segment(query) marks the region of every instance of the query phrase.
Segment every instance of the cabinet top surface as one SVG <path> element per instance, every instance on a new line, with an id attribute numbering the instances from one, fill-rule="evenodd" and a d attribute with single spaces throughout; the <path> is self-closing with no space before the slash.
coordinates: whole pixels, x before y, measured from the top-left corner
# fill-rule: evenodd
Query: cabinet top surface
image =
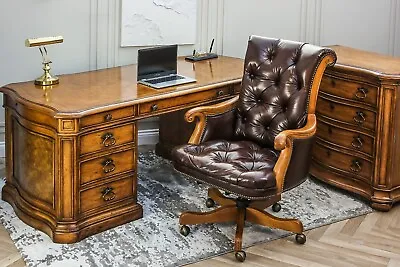
<path id="1" fill-rule="evenodd" d="M 336 52 L 337 56 L 337 62 L 334 68 L 340 68 L 352 70 L 358 70 L 362 69 L 368 72 L 384 78 L 395 79 L 400 79 L 400 58 L 385 55 L 361 50 L 353 48 L 338 45 L 328 46 Z"/>
<path id="2" fill-rule="evenodd" d="M 180 57 L 178 60 L 178 73 L 190 77 L 195 78 L 198 82 L 160 89 L 154 89 L 137 83 L 137 65 L 131 65 L 73 74 L 59 75 L 60 83 L 54 86 L 41 87 L 34 85 L 33 81 L 10 84 L 0 88 L 0 92 L 10 95 L 14 95 L 18 100 L 48 108 L 59 114 L 76 114 L 91 113 L 96 110 L 101 109 L 113 108 L 162 99 L 174 97 L 225 85 L 240 81 L 243 74 L 243 59 L 221 56 L 218 58 L 194 63 L 186 61 Z"/>

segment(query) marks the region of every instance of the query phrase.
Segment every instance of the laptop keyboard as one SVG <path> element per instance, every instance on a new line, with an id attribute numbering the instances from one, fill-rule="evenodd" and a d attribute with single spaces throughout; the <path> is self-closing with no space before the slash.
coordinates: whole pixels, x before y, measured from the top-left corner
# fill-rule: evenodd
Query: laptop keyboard
<path id="1" fill-rule="evenodd" d="M 156 84 L 169 81 L 179 80 L 184 79 L 184 77 L 177 75 L 173 75 L 169 76 L 161 77 L 147 80 L 145 81 L 151 84 Z"/>

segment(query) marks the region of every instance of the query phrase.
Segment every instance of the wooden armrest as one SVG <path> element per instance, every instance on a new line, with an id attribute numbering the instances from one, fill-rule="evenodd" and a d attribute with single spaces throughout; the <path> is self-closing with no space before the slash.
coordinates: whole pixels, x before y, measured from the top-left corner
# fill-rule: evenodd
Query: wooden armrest
<path id="1" fill-rule="evenodd" d="M 299 129 L 289 130 L 287 130 L 283 131 L 276 136 L 274 142 L 274 148 L 277 150 L 282 150 L 288 146 L 290 142 L 294 139 L 301 139 L 308 138 L 314 135 L 316 131 L 316 118 L 315 114 L 309 114 L 307 117 L 307 122 L 305 126 Z"/>
<path id="2" fill-rule="evenodd" d="M 287 169 L 289 165 L 293 149 L 293 139 L 304 139 L 312 137 L 316 131 L 316 118 L 315 114 L 309 114 L 307 118 L 307 122 L 305 126 L 299 129 L 282 131 L 274 140 L 274 146 L 276 150 L 281 150 L 281 152 L 277 162 L 275 165 L 273 170 L 275 175 L 278 191 L 281 192 L 283 191 L 284 181 Z"/>
<path id="3" fill-rule="evenodd" d="M 213 116 L 224 113 L 234 108 L 239 98 L 239 95 L 231 99 L 214 105 L 197 107 L 189 110 L 185 113 L 185 120 L 188 122 L 193 122 L 196 117 L 198 118 L 195 128 L 190 138 L 188 143 L 193 144 L 199 144 L 201 137 L 206 125 L 206 116 Z"/>

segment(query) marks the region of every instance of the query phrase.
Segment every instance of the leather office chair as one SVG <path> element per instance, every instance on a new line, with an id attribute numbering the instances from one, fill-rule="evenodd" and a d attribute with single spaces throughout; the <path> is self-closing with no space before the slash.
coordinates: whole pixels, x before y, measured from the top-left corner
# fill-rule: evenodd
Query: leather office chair
<path id="1" fill-rule="evenodd" d="M 193 108 L 184 115 L 187 122 L 193 122 L 197 117 L 197 124 L 188 144 L 174 148 L 172 155 L 175 168 L 210 186 L 206 205 L 211 208 L 216 201 L 221 207 L 209 212 L 185 212 L 180 215 L 181 233 L 186 236 L 191 229 L 186 225 L 235 221 L 237 225 L 234 249 L 237 261 L 245 261 L 246 255 L 242 248 L 242 234 L 245 221 L 289 231 L 296 233 L 296 241 L 302 245 L 306 240 L 301 221 L 294 219 L 282 219 L 267 213 L 264 209 L 272 205 L 275 212 L 281 208 L 277 203 L 281 198 L 281 193 L 302 183 L 306 179 L 311 157 L 310 152 L 316 128 L 315 108 L 320 82 L 326 67 L 336 62 L 336 56 L 333 50 L 297 42 L 253 36 L 249 39 L 245 62 L 240 95 L 230 100 L 210 106 Z M 224 196 L 219 190 L 231 193 L 233 197 Z"/>

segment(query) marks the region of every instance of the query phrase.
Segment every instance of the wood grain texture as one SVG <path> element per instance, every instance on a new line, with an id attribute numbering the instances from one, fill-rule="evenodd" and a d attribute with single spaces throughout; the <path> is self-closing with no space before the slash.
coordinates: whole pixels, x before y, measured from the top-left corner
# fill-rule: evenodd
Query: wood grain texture
<path id="1" fill-rule="evenodd" d="M 338 56 L 338 60 L 335 66 L 328 69 L 321 84 L 321 92 L 318 102 L 316 111 L 318 123 L 322 122 L 317 130 L 317 144 L 313 151 L 313 160 L 310 173 L 321 180 L 359 194 L 371 201 L 372 207 L 382 210 L 389 210 L 394 203 L 400 200 L 400 178 L 398 165 L 400 144 L 396 141 L 400 136 L 400 126 L 398 120 L 399 113 L 400 67 L 400 59 L 340 46 L 332 46 Z"/>
<path id="2" fill-rule="evenodd" d="M 0 88 L 3 93 L 6 110 L 6 148 L 7 166 L 6 183 L 2 195 L 3 199 L 12 205 L 17 215 L 26 223 L 48 234 L 56 243 L 73 243 L 93 234 L 142 217 L 142 207 L 137 201 L 137 120 L 230 98 L 234 94 L 236 86 L 240 81 L 243 68 L 243 60 L 221 56 L 218 59 L 194 63 L 179 60 L 179 73 L 198 79 L 196 83 L 157 90 L 136 84 L 136 65 L 61 76 L 60 84 L 46 89 L 35 87 L 33 82 L 11 84 Z"/>

